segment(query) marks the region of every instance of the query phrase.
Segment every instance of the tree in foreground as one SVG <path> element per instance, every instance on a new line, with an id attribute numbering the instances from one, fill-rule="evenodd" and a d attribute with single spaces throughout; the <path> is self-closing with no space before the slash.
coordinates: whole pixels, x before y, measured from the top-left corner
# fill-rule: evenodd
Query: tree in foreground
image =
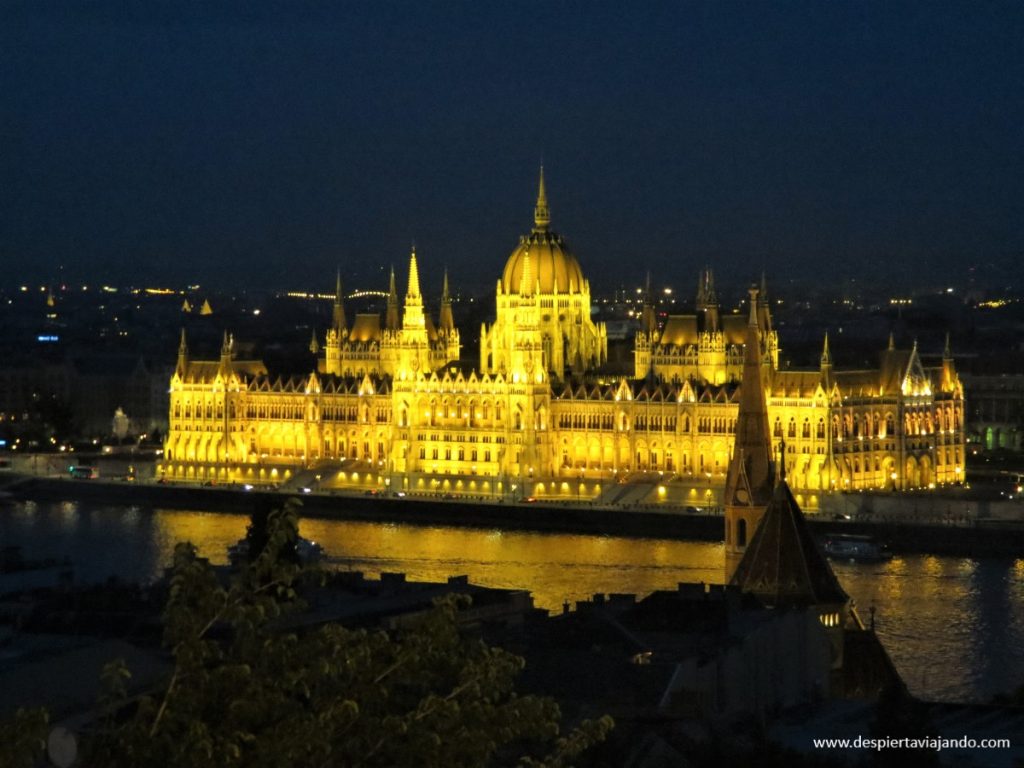
<path id="1" fill-rule="evenodd" d="M 279 555 L 297 535 L 297 504 L 270 514 L 267 523 L 268 546 L 225 587 L 191 544 L 178 544 L 165 614 L 165 641 L 173 656 L 173 672 L 160 692 L 129 701 L 125 689 L 131 672 L 119 661 L 107 666 L 101 706 L 108 714 L 99 728 L 84 740 L 85 765 L 176 768 L 324 766 L 448 767 L 493 765 L 564 766 L 605 735 L 612 726 L 610 718 L 585 722 L 566 736 L 559 735 L 560 710 L 551 699 L 516 695 L 513 684 L 524 663 L 519 657 L 459 633 L 455 614 L 468 598 L 445 598 L 408 630 L 392 636 L 382 631 L 354 630 L 331 624 L 300 633 L 286 631 L 282 620 L 302 607 L 296 589 L 304 576 L 298 565 Z"/>
<path id="2" fill-rule="evenodd" d="M 46 710 L 39 708 L 18 709 L 10 719 L 0 720 L 0 765 L 4 768 L 34 768 L 45 749 L 45 743 L 48 727 L 48 716 Z"/>

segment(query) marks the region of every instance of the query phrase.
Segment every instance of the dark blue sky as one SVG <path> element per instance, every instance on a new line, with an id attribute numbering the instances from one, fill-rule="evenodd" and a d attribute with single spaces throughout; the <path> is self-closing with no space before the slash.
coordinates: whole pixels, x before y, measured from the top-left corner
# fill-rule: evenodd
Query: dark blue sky
<path id="1" fill-rule="evenodd" d="M 777 279 L 808 274 L 826 263 L 823 279 L 852 274 L 956 279 L 977 262 L 1011 263 L 1024 252 L 1024 3 L 765 2 L 569 3 L 486 2 L 352 3 L 186 3 L 82 2 L 72 5 L 29 0 L 0 4 L 0 256 L 6 281 L 46 280 L 63 264 L 69 280 L 330 288 L 335 263 L 352 284 L 365 284 L 379 266 L 395 262 L 403 273 L 409 245 L 415 239 L 429 288 L 447 263 L 454 283 L 492 285 L 517 237 L 530 227 L 538 162 L 545 159 L 554 227 L 569 239 L 593 283 L 638 282 L 647 268 L 675 283 L 692 284 L 699 264 L 715 264 L 720 282 L 745 282 L 764 268 Z"/>

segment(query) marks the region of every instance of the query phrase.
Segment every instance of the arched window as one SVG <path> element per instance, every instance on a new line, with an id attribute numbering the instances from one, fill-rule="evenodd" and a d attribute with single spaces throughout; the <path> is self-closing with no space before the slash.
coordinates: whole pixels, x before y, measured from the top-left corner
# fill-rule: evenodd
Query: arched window
<path id="1" fill-rule="evenodd" d="M 777 417 L 775 420 L 773 431 L 773 435 L 776 437 L 781 437 L 783 433 L 782 432 L 782 427 L 781 418 Z"/>
<path id="2" fill-rule="evenodd" d="M 825 429 L 824 420 L 821 418 L 819 418 L 816 435 L 817 438 L 822 439 L 825 437 Z"/>
<path id="3" fill-rule="evenodd" d="M 791 438 L 796 438 L 796 423 L 795 418 L 790 418 L 787 431 L 787 436 Z"/>
<path id="4" fill-rule="evenodd" d="M 802 429 L 802 437 L 806 439 L 810 437 L 810 424 L 809 419 L 805 418 L 803 422 Z"/>

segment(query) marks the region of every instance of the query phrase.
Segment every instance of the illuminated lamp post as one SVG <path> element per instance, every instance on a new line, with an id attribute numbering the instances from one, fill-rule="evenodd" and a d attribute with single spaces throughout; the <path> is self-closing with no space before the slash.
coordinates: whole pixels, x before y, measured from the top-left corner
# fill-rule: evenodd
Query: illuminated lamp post
<path id="1" fill-rule="evenodd" d="M 710 471 L 705 473 L 707 478 L 708 484 L 705 495 L 706 499 L 707 512 L 708 516 L 712 514 L 712 503 L 713 493 L 711 485 L 712 479 L 712 474 Z"/>

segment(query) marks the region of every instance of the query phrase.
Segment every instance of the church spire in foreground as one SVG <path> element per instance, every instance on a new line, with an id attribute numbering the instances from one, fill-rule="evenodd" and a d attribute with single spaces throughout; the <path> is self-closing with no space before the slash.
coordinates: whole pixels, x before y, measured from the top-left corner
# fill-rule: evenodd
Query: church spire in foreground
<path id="1" fill-rule="evenodd" d="M 733 452 L 728 468 L 723 498 L 726 524 L 726 563 L 727 577 L 731 577 L 772 496 L 775 474 L 772 458 L 768 417 L 762 376 L 760 332 L 758 313 L 758 288 L 750 288 L 750 313 L 744 348 L 744 362 Z"/>

